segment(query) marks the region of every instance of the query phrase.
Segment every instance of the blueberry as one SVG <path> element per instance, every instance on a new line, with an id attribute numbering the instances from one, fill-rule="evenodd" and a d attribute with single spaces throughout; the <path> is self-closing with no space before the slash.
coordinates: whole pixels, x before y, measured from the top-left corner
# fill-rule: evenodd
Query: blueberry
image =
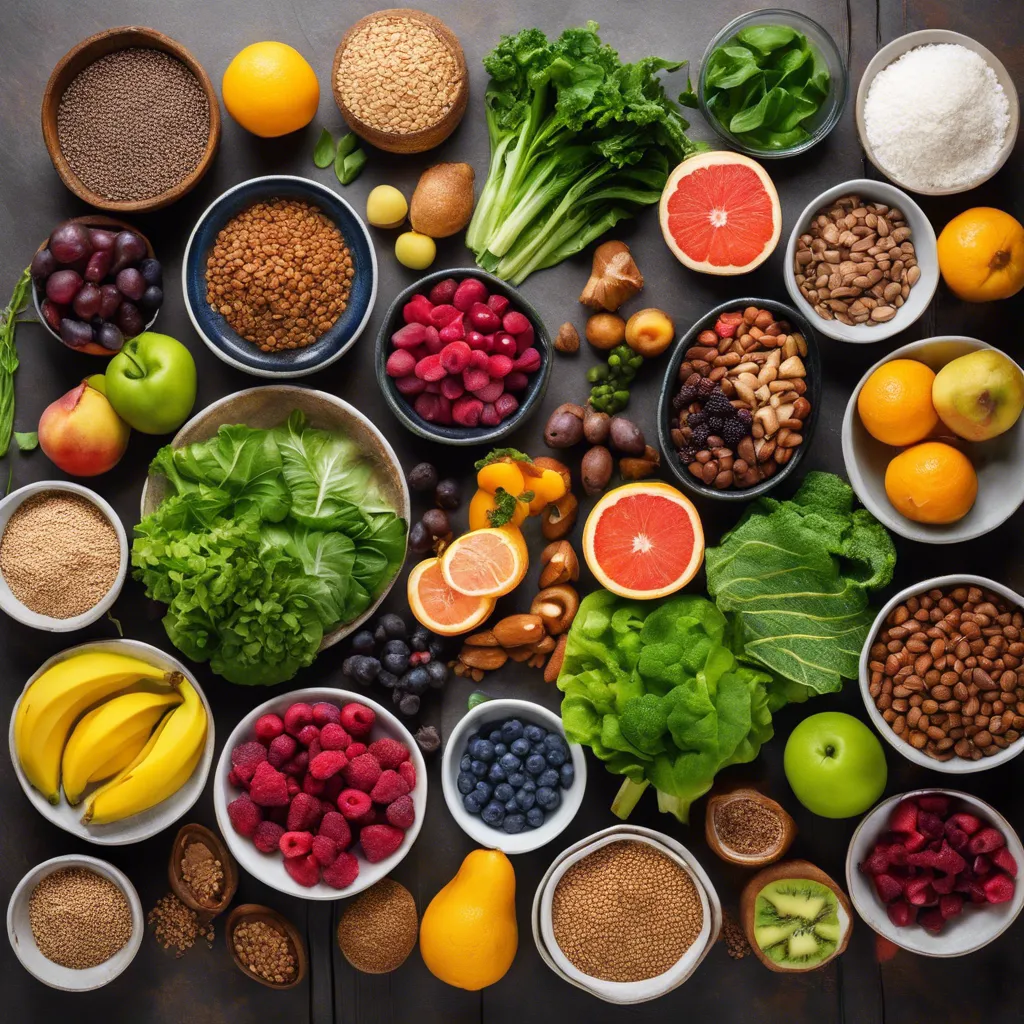
<path id="1" fill-rule="evenodd" d="M 519 813 L 521 810 L 514 797 L 505 803 L 505 811 L 510 814 L 515 813 Z"/>
<path id="2" fill-rule="evenodd" d="M 430 682 L 430 678 L 425 667 L 421 666 L 416 666 L 407 673 L 407 687 L 410 693 L 421 695 L 429 688 Z"/>
<path id="3" fill-rule="evenodd" d="M 497 800 L 492 800 L 484 806 L 481 816 L 485 823 L 496 828 L 501 826 L 505 816 L 505 808 Z"/>
<path id="4" fill-rule="evenodd" d="M 566 750 L 555 748 L 551 748 L 545 755 L 547 763 L 554 768 L 559 768 L 566 762 L 568 755 Z"/>
<path id="5" fill-rule="evenodd" d="M 491 764 L 487 776 L 490 781 L 495 784 L 502 782 L 507 781 L 507 774 L 505 770 L 498 762 Z"/>
<path id="6" fill-rule="evenodd" d="M 376 643 L 382 645 L 386 643 L 389 638 L 387 632 L 382 625 L 378 625 L 374 631 L 374 638 Z"/>
<path id="7" fill-rule="evenodd" d="M 531 747 L 531 753 L 535 754 L 539 754 L 542 756 L 544 756 L 546 752 L 546 748 L 542 742 L 536 742 Z"/>
<path id="8" fill-rule="evenodd" d="M 538 787 L 536 794 L 537 804 L 547 811 L 552 811 L 558 808 L 562 799 L 558 791 L 549 787 Z"/>
<path id="9" fill-rule="evenodd" d="M 565 789 L 569 789 L 573 784 L 575 775 L 573 763 L 567 762 L 559 768 L 559 779 L 561 786 Z"/>
<path id="10" fill-rule="evenodd" d="M 444 653 L 444 642 L 438 638 L 433 640 L 429 641 L 427 649 L 430 654 L 432 659 L 441 659 Z"/>
<path id="11" fill-rule="evenodd" d="M 382 616 L 379 621 L 379 624 L 390 638 L 401 640 L 406 638 L 408 631 L 405 621 L 397 614 L 390 613 Z"/>
<path id="12" fill-rule="evenodd" d="M 535 743 L 542 742 L 546 734 L 546 730 L 535 724 L 527 724 L 524 729 L 524 738 L 531 743 Z"/>
<path id="13" fill-rule="evenodd" d="M 474 733 L 469 736 L 466 742 L 467 749 L 473 745 L 480 737 L 478 733 Z"/>
<path id="14" fill-rule="evenodd" d="M 471 763 L 470 772 L 477 778 L 483 779 L 487 775 L 488 769 L 487 763 L 474 758 Z"/>
<path id="15" fill-rule="evenodd" d="M 466 795 L 473 791 L 476 785 L 476 779 L 472 774 L 467 771 L 461 771 L 457 778 L 457 788 L 462 795 Z"/>
<path id="16" fill-rule="evenodd" d="M 407 654 L 385 651 L 381 657 L 381 663 L 386 670 L 400 675 L 406 671 L 409 665 L 409 659 Z"/>
<path id="17" fill-rule="evenodd" d="M 500 802 L 504 803 L 511 799 L 515 796 L 515 789 L 507 782 L 503 782 L 496 785 L 494 792 L 494 798 Z"/>
<path id="18" fill-rule="evenodd" d="M 411 649 L 418 652 L 422 652 L 428 649 L 429 638 L 430 634 L 424 627 L 418 627 L 411 635 L 409 642 Z"/>
<path id="19" fill-rule="evenodd" d="M 503 739 L 509 744 L 523 735 L 524 729 L 522 722 L 517 719 L 510 719 L 503 723 L 501 728 Z"/>
<path id="20" fill-rule="evenodd" d="M 509 773 L 507 779 L 508 783 L 515 789 L 520 789 L 527 780 L 527 776 L 520 771 Z"/>
<path id="21" fill-rule="evenodd" d="M 466 811 L 471 814 L 475 815 L 479 814 L 485 802 L 485 800 L 479 791 L 474 790 L 463 797 L 463 804 Z"/>
<path id="22" fill-rule="evenodd" d="M 524 789 L 520 789 L 515 796 L 516 803 L 520 810 L 527 811 L 534 806 L 536 802 L 536 798 L 535 794 Z"/>
<path id="23" fill-rule="evenodd" d="M 460 761 L 460 770 L 464 772 L 469 772 L 472 760 L 472 759 L 468 753 L 463 755 Z"/>
<path id="24" fill-rule="evenodd" d="M 512 753 L 505 753 L 500 759 L 500 763 L 506 772 L 514 772 L 519 770 L 522 765 L 521 759 Z"/>
<path id="25" fill-rule="evenodd" d="M 406 692 L 399 704 L 399 712 L 409 718 L 418 714 L 420 709 L 420 696 Z"/>
<path id="26" fill-rule="evenodd" d="M 540 807 L 534 806 L 529 809 L 526 814 L 527 825 L 532 828 L 540 827 L 544 822 L 544 812 Z"/>
<path id="27" fill-rule="evenodd" d="M 499 742 L 494 745 L 495 758 L 499 759 L 508 752 L 508 748 L 505 743 Z"/>
<path id="28" fill-rule="evenodd" d="M 527 779 L 520 788 L 526 792 L 535 793 L 537 788 L 536 783 L 531 779 Z"/>
<path id="29" fill-rule="evenodd" d="M 530 744 L 525 738 L 519 738 L 512 742 L 510 749 L 512 753 L 521 758 L 530 754 Z"/>
<path id="30" fill-rule="evenodd" d="M 534 753 L 529 756 L 526 760 L 525 765 L 527 772 L 533 775 L 538 775 L 545 770 L 547 763 L 543 755 Z"/>
<path id="31" fill-rule="evenodd" d="M 547 768 L 537 776 L 537 785 L 552 788 L 559 786 L 559 776 L 557 771 L 552 768 Z"/>
<path id="32" fill-rule="evenodd" d="M 382 669 L 377 676 L 377 683 L 386 689 L 394 689 L 399 683 L 399 676 L 389 671 Z"/>
<path id="33" fill-rule="evenodd" d="M 377 677 L 381 667 L 379 662 L 376 658 L 366 655 L 353 655 L 343 661 L 343 674 L 353 679 L 358 683 L 364 685 L 371 685 Z"/>
<path id="34" fill-rule="evenodd" d="M 405 695 L 404 679 L 397 677 L 397 681 L 392 690 L 392 701 L 395 706 L 401 705 L 400 704 Z"/>
<path id="35" fill-rule="evenodd" d="M 470 754 L 475 758 L 489 763 L 494 760 L 494 745 L 488 740 L 482 739 L 478 739 L 469 750 Z"/>
<path id="36" fill-rule="evenodd" d="M 368 630 L 361 630 L 355 634 L 352 640 L 351 646 L 353 654 L 362 655 L 373 655 L 376 646 L 373 634 Z"/>
<path id="37" fill-rule="evenodd" d="M 442 661 L 432 661 L 426 664 L 426 670 L 430 683 L 431 687 L 438 689 L 444 686 L 448 679 L 449 671 L 447 666 Z"/>
<path id="38" fill-rule="evenodd" d="M 488 781 L 480 780 L 475 783 L 475 791 L 482 795 L 484 801 L 489 800 L 493 794 L 493 787 Z"/>
<path id="39" fill-rule="evenodd" d="M 567 753 L 567 746 L 564 739 L 558 733 L 550 733 L 544 738 L 544 746 L 550 750 L 560 750 L 564 753 Z"/>
<path id="40" fill-rule="evenodd" d="M 496 729 L 490 732 L 487 737 L 492 744 L 496 744 L 502 742 L 502 736 L 500 730 Z"/>
<path id="41" fill-rule="evenodd" d="M 519 813 L 506 814 L 502 824 L 502 828 L 506 833 L 515 834 L 523 831 L 526 824 L 526 819 L 524 815 Z"/>

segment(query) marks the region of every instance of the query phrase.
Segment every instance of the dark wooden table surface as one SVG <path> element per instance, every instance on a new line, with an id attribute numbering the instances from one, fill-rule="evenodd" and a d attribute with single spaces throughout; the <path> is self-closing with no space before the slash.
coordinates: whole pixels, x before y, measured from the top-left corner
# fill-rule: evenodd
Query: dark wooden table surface
<path id="1" fill-rule="evenodd" d="M 985 950 L 953 963 L 901 954 L 879 966 L 872 932 L 858 922 L 847 954 L 822 971 L 789 977 L 770 973 L 752 957 L 734 963 L 720 943 L 689 982 L 662 1000 L 634 1008 L 612 1008 L 559 981 L 541 962 L 529 931 L 529 906 L 542 872 L 562 847 L 614 822 L 608 807 L 619 782 L 592 760 L 585 805 L 561 838 L 544 849 L 515 859 L 521 947 L 505 979 L 475 995 L 447 987 L 428 974 L 417 952 L 391 976 L 358 975 L 342 960 L 332 938 L 342 903 L 307 903 L 280 895 L 243 873 L 237 900 L 269 903 L 290 916 L 306 934 L 312 957 L 309 979 L 288 993 L 272 993 L 237 972 L 219 932 L 213 950 L 201 943 L 179 960 L 148 936 L 129 971 L 101 991 L 74 997 L 48 989 L 24 972 L 6 943 L 0 943 L 0 989 L 8 1022 L 276 1024 L 412 1024 L 578 1020 L 651 1022 L 671 1016 L 732 1022 L 1007 1022 L 1021 1020 L 1022 921 Z M 3 86 L 0 175 L 0 292 L 5 298 L 38 243 L 64 217 L 87 212 L 63 186 L 49 163 L 39 128 L 40 101 L 50 68 L 77 40 L 108 27 L 142 22 L 187 45 L 217 83 L 234 52 L 259 39 L 276 39 L 295 45 L 314 65 L 322 85 L 319 117 L 305 131 L 281 139 L 261 141 L 227 118 L 215 166 L 194 192 L 171 209 L 137 219 L 166 265 L 166 299 L 158 327 L 190 345 L 200 370 L 198 406 L 258 382 L 214 359 L 188 326 L 178 282 L 185 238 L 200 213 L 221 191 L 249 177 L 277 172 L 307 175 L 334 186 L 332 172 L 315 170 L 310 155 L 320 127 L 342 128 L 329 88 L 331 59 L 346 26 L 382 3 L 311 0 L 7 0 L 0 49 Z M 343 193 L 361 211 L 368 189 L 383 180 L 410 191 L 423 167 L 440 159 L 466 160 L 486 172 L 488 144 L 480 106 L 485 77 L 479 61 L 501 34 L 536 25 L 551 34 L 594 18 L 606 40 L 630 60 L 651 53 L 698 62 L 710 38 L 726 21 L 754 6 L 749 0 L 506 0 L 423 0 L 421 6 L 443 17 L 462 39 L 471 73 L 471 104 L 462 125 L 440 150 L 406 159 L 373 152 L 361 179 Z M 822 22 L 848 57 L 851 94 L 875 49 L 905 31 L 936 26 L 971 34 L 1001 57 L 1018 83 L 1024 80 L 1021 0 L 793 0 L 792 5 Z M 890 342 L 858 348 L 824 340 L 825 396 L 819 428 L 803 467 L 842 471 L 839 427 L 851 388 L 865 368 L 896 344 L 941 332 L 983 337 L 1019 358 L 1024 297 L 982 307 L 958 303 L 941 285 L 933 305 L 913 328 Z M 136 846 L 99 850 L 45 823 L 29 806 L 6 757 L 0 763 L 0 904 L 31 865 L 61 853 L 91 853 L 107 857 L 131 877 L 147 910 L 164 893 L 172 830 Z M 670 311 L 681 331 L 711 306 L 741 294 L 786 299 L 780 270 L 784 243 L 764 266 L 745 279 L 718 279 L 686 273 L 664 248 L 653 209 L 620 232 L 633 248 L 646 279 L 645 297 Z M 441 469 L 465 475 L 467 458 L 421 445 L 390 416 L 373 383 L 371 343 L 390 297 L 416 277 L 393 260 L 391 234 L 378 232 L 380 270 L 378 308 L 359 344 L 342 361 L 305 382 L 340 395 L 368 413 L 385 430 L 407 468 L 424 456 L 442 461 Z M 855 682 L 842 693 L 785 709 L 776 716 L 776 736 L 756 762 L 725 774 L 757 781 L 793 811 L 802 831 L 793 850 L 840 878 L 854 821 L 832 822 L 806 814 L 789 792 L 780 767 L 785 736 L 806 713 L 838 708 L 864 716 Z M 857 145 L 851 98 L 832 136 L 804 157 L 769 164 L 782 199 L 785 234 L 810 198 L 843 179 L 876 175 Z M 1019 513 L 987 538 L 953 548 L 930 549 L 898 540 L 896 588 L 947 570 L 989 574 L 1020 590 L 1024 583 L 1024 557 L 1018 554 Z M 44 407 L 99 365 L 62 347 L 36 325 L 18 331 L 17 428 L 31 431 Z M 445 809 L 434 759 L 426 822 L 415 847 L 395 873 L 423 909 L 473 846 Z M 115 634 L 106 620 L 72 637 L 34 631 L 0 619 L 0 721 L 5 720 L 28 675 L 48 656 L 74 643 Z M 589 255 L 531 277 L 523 290 L 552 327 L 581 315 L 576 299 L 589 268 Z M 648 796 L 631 820 L 667 831 L 692 849 L 711 874 L 726 910 L 734 910 L 745 874 L 716 860 L 703 843 L 700 804 L 689 829 L 658 813 Z M 921 201 L 937 228 L 966 207 L 993 204 L 1024 218 L 1024 202 L 1013 186 L 1024 170 L 1020 144 L 1001 174 L 971 194 Z M 125 459 L 93 485 L 113 503 L 128 529 L 136 522 L 143 473 L 160 440 L 134 433 Z M 525 450 L 539 450 L 545 416 L 557 403 L 585 395 L 584 371 L 595 359 L 558 360 L 543 410 L 512 441 Z M 271 694 L 228 685 L 201 666 L 196 672 L 215 709 L 218 747 L 241 715 Z M 963 788 L 993 801 L 1020 831 L 1024 826 L 1024 797 L 1014 790 L 1021 769 L 1009 766 L 964 778 Z M 171 649 L 153 606 L 129 580 L 114 610 L 127 635 Z M 556 708 L 559 695 L 533 672 L 512 664 L 485 681 L 488 694 L 526 697 Z M 420 716 L 447 735 L 464 710 L 470 684 L 457 679 Z M 0 474 L 15 486 L 60 475 L 41 453 L 10 455 Z M 944 779 L 912 765 L 886 746 L 890 794 Z M 634 392 L 631 415 L 652 432 L 659 373 L 651 366 Z M 340 648 L 324 655 L 293 684 L 342 684 Z M 706 503 L 700 509 L 711 544 L 739 513 Z M 468 264 L 468 254 L 456 239 L 440 245 L 436 268 Z M 209 788 L 188 818 L 215 825 Z M 404 577 L 385 607 L 403 611 Z M 693 135 L 712 138 L 697 114 Z"/>

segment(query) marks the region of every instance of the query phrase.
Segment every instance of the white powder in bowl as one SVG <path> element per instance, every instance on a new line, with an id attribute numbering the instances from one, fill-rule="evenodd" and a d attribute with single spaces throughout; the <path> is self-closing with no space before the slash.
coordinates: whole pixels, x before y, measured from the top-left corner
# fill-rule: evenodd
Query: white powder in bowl
<path id="1" fill-rule="evenodd" d="M 867 138 L 882 169 L 911 189 L 953 189 L 973 185 L 993 171 L 1009 125 L 1009 101 L 992 68 L 979 54 L 958 44 L 933 44 L 911 49 L 878 73 L 870 85 L 863 112 Z"/>

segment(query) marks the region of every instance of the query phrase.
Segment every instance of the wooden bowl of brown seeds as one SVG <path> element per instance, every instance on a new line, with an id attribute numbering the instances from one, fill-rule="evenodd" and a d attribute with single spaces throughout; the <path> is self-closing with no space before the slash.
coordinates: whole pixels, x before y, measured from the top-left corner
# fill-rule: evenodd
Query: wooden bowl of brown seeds
<path id="1" fill-rule="evenodd" d="M 464 53 L 457 37 L 439 18 L 415 9 L 398 8 L 379 11 L 356 22 L 344 35 L 335 54 L 331 77 L 333 96 L 347 124 L 355 133 L 378 148 L 395 153 L 419 153 L 436 147 L 454 131 L 465 113 L 469 95 L 468 76 Z"/>
<path id="2" fill-rule="evenodd" d="M 179 830 L 173 844 L 168 866 L 169 883 L 174 894 L 206 923 L 227 909 L 237 890 L 238 882 L 237 865 L 220 836 L 215 832 L 197 823 L 188 823 Z"/>
<path id="3" fill-rule="evenodd" d="M 191 191 L 209 169 L 219 143 L 221 128 L 219 101 L 214 86 L 200 63 L 178 42 L 152 28 L 135 26 L 107 29 L 76 44 L 55 66 L 45 88 L 41 115 L 43 136 L 51 161 L 66 186 L 81 200 L 100 209 L 121 213 L 140 213 L 164 208 Z"/>
<path id="4" fill-rule="evenodd" d="M 278 912 L 267 906 L 252 904 L 244 904 L 235 908 L 228 917 L 225 930 L 227 944 L 235 963 L 245 975 L 272 989 L 283 990 L 295 987 L 303 980 L 308 968 L 308 955 L 303 941 L 298 931 L 290 921 Z"/>

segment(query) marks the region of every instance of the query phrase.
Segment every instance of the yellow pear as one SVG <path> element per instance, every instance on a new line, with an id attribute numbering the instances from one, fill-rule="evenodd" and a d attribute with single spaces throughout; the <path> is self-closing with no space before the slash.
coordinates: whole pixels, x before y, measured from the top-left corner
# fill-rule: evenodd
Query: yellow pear
<path id="1" fill-rule="evenodd" d="M 515 905 L 515 874 L 511 863 L 502 851 L 478 849 L 468 854 L 453 879 L 437 893 L 425 911 L 420 926 L 420 951 L 426 966 L 438 978 L 449 985 L 475 992 L 499 981 L 509 969 L 516 954 L 518 938 Z"/>

